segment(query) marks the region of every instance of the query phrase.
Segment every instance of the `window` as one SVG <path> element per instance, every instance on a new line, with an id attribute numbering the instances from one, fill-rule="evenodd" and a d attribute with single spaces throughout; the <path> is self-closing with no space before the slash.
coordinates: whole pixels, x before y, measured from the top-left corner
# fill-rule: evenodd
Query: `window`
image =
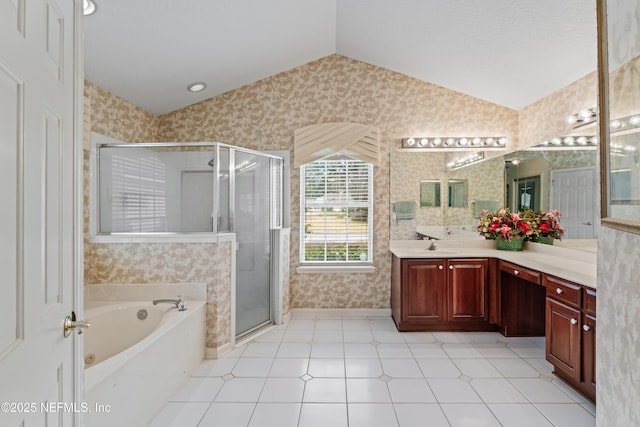
<path id="1" fill-rule="evenodd" d="M 110 173 L 111 179 L 109 191 L 110 195 L 111 221 L 111 231 L 120 232 L 148 232 L 167 231 L 167 204 L 166 175 L 165 164 L 157 158 L 150 156 L 126 156 L 115 154 L 109 157 L 111 166 Z M 101 219 L 106 220 L 104 213 Z"/>
<path id="2" fill-rule="evenodd" d="M 359 265 L 372 265 L 373 165 L 361 161 L 360 160 L 323 160 L 311 162 L 301 166 L 301 239 L 300 256 L 301 264 L 312 265 L 348 264 Z"/>

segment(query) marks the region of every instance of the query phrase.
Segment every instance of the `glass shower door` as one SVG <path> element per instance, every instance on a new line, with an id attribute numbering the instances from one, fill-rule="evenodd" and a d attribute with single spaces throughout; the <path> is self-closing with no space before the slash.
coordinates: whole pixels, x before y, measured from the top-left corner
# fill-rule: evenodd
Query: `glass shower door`
<path id="1" fill-rule="evenodd" d="M 235 215 L 234 228 L 238 245 L 236 256 L 236 337 L 245 335 L 262 326 L 273 322 L 272 308 L 273 298 L 271 286 L 270 249 L 270 157 L 235 150 L 234 166 L 235 172 Z"/>

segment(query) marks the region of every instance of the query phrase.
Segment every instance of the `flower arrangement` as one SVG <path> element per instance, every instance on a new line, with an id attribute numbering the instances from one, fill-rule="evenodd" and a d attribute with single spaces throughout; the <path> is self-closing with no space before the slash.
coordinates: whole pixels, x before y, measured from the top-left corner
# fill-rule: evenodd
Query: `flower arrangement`
<path id="1" fill-rule="evenodd" d="M 503 208 L 496 212 L 491 212 L 487 210 L 483 210 L 480 215 L 480 221 L 477 227 L 478 232 L 487 239 L 495 240 L 500 239 L 507 241 L 520 238 L 533 238 L 537 232 L 537 226 L 536 215 L 531 209 L 526 209 L 522 212 L 513 213 L 507 208 Z"/>
<path id="2" fill-rule="evenodd" d="M 536 224 L 537 233 L 535 234 L 539 237 L 551 238 L 560 240 L 566 231 L 560 226 L 559 218 L 562 216 L 560 212 L 556 210 L 550 210 L 547 212 L 541 212 L 537 213 Z"/>

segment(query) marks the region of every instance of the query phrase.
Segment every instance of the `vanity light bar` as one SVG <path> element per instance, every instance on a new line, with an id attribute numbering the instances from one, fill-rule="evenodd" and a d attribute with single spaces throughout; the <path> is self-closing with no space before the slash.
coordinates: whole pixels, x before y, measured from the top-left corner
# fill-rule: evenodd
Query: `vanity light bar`
<path id="1" fill-rule="evenodd" d="M 598 142 L 598 137 L 594 135 L 585 135 L 583 136 L 563 136 L 544 141 L 543 143 L 533 146 L 536 147 L 581 147 L 579 146 L 592 147 L 597 146 Z M 640 128 L 640 114 L 636 114 L 629 116 L 609 121 L 610 131 L 612 134 L 632 129 Z"/>
<path id="2" fill-rule="evenodd" d="M 614 143 L 610 144 L 610 150 L 612 154 L 625 156 L 626 155 L 632 153 L 636 151 L 636 148 L 632 146 L 624 144 L 617 144 Z"/>
<path id="3" fill-rule="evenodd" d="M 598 141 L 597 136 L 565 136 L 563 137 L 558 137 L 548 140 L 547 140 L 542 143 L 535 146 L 536 147 L 563 147 L 596 146 Z"/>
<path id="4" fill-rule="evenodd" d="M 467 149 L 471 147 L 494 148 L 505 148 L 507 141 L 507 137 L 410 137 L 402 139 L 402 148 L 407 149 L 431 148 L 446 149 Z"/>
<path id="5" fill-rule="evenodd" d="M 628 129 L 640 128 L 640 115 L 633 115 L 624 118 L 612 120 L 610 122 L 610 129 L 612 133 L 617 132 Z"/>
<path id="6" fill-rule="evenodd" d="M 572 127 L 576 128 L 595 122 L 598 116 L 596 108 L 590 108 L 588 109 L 584 109 L 577 113 L 567 117 L 566 121 L 574 126 Z"/>
<path id="7" fill-rule="evenodd" d="M 478 152 L 460 159 L 447 163 L 447 168 L 451 170 L 460 168 L 480 161 L 484 159 L 484 152 Z"/>

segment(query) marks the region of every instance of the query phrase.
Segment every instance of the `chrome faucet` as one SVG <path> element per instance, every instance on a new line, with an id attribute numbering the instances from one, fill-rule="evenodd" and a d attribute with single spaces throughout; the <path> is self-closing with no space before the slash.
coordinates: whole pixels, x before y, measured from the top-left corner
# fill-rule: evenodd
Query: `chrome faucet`
<path id="1" fill-rule="evenodd" d="M 432 240 L 430 246 L 429 245 L 428 250 L 432 250 L 432 251 L 437 249 L 435 242 L 435 240 Z"/>
<path id="2" fill-rule="evenodd" d="M 153 305 L 156 305 L 160 303 L 165 303 L 174 304 L 178 310 L 179 311 L 184 311 L 188 308 L 186 308 L 184 300 L 178 296 L 178 299 L 160 299 L 154 300 L 152 301 Z"/>

